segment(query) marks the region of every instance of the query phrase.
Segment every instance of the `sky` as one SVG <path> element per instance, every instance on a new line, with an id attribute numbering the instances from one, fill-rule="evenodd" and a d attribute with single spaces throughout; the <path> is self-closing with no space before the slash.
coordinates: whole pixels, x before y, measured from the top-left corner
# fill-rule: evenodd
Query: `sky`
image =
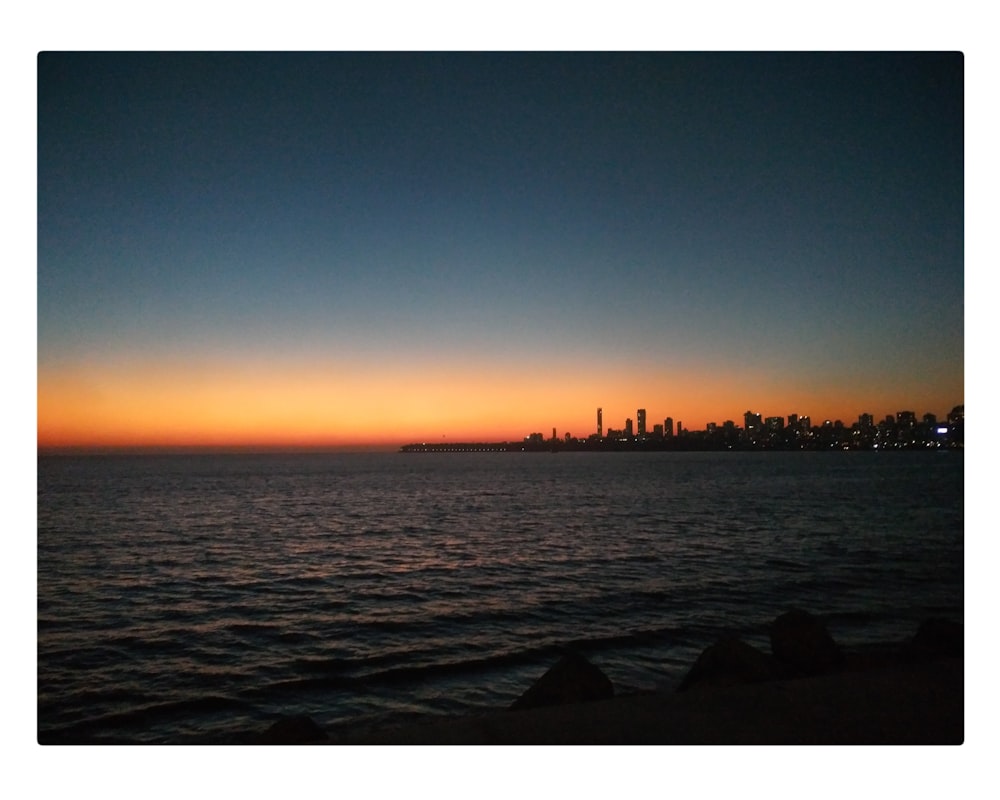
<path id="1" fill-rule="evenodd" d="M 42 51 L 38 56 L 37 348 L 38 446 L 397 446 L 406 442 L 519 439 L 531 432 L 590 435 L 602 406 L 605 430 L 646 408 L 650 426 L 669 417 L 693 431 L 753 412 L 855 422 L 862 412 L 880 418 L 904 409 L 943 417 L 964 399 L 963 54 L 954 52 L 892 53 L 103 53 Z"/>

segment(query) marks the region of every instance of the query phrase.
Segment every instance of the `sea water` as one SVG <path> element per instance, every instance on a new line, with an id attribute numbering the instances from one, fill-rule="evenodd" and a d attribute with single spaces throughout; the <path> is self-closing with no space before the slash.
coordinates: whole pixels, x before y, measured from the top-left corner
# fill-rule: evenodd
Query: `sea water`
<path id="1" fill-rule="evenodd" d="M 963 618 L 963 454 L 938 452 L 288 454 L 39 456 L 38 463 L 38 734 L 40 742 L 234 742 L 284 716 L 304 713 L 329 730 L 390 724 L 425 715 L 469 713 L 508 706 L 570 646 L 605 671 L 619 692 L 673 689 L 704 647 L 731 632 L 766 650 L 768 622 L 792 606 L 822 614 L 837 641 L 851 646 L 906 639 L 925 617 Z"/>

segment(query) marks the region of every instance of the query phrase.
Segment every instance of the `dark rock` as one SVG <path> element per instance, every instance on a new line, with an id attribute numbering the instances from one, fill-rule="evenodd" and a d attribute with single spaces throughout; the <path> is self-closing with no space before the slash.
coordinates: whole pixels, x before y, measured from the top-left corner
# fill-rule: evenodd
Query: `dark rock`
<path id="1" fill-rule="evenodd" d="M 583 702 L 613 697 L 615 692 L 612 683 L 601 670 L 576 653 L 567 653 L 511 705 L 510 709 L 523 709 Z"/>
<path id="2" fill-rule="evenodd" d="M 261 744 L 304 744 L 319 742 L 327 739 L 327 734 L 309 716 L 297 716 L 280 719 L 273 724 L 261 735 L 259 740 Z"/>
<path id="3" fill-rule="evenodd" d="M 828 671 L 843 662 L 843 655 L 840 649 L 827 630 L 825 625 L 818 617 L 799 609 L 794 609 L 776 618 L 772 624 L 770 637 L 772 652 L 775 658 L 785 666 L 801 674 L 813 675 Z"/>
<path id="4" fill-rule="evenodd" d="M 680 684 L 677 691 L 685 691 L 695 687 L 702 688 L 762 682 L 781 677 L 780 671 L 774 659 L 738 638 L 725 638 L 705 649 Z"/>
<path id="5" fill-rule="evenodd" d="M 964 654 L 964 628 L 962 624 L 942 619 L 935 618 L 922 621 L 916 634 L 903 648 L 904 657 L 916 660 L 931 659 L 941 657 L 953 657 L 962 658 Z"/>

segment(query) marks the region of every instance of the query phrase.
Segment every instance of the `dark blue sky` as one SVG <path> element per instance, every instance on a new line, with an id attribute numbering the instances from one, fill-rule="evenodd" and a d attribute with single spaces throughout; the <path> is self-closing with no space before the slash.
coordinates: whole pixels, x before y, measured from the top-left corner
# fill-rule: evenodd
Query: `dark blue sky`
<path id="1" fill-rule="evenodd" d="M 560 391 L 552 397 L 577 429 L 603 403 L 617 419 L 644 404 L 653 416 L 684 415 L 695 427 L 755 408 L 767 414 L 808 413 L 853 421 L 862 410 L 881 416 L 904 408 L 943 415 L 963 399 L 963 57 L 959 54 L 40 54 L 39 69 L 38 327 L 40 391 L 129 395 L 119 373 L 163 365 L 177 387 L 219 364 L 239 364 L 258 375 L 296 373 L 296 392 L 322 405 L 332 389 L 308 376 L 374 371 L 396 374 L 420 366 L 453 384 L 453 403 L 428 425 L 435 430 L 460 408 L 483 402 L 483 371 L 524 370 L 524 393 L 510 397 L 512 433 L 531 423 L 547 377 L 580 397 L 576 409 Z M 386 377 L 383 391 L 403 391 Z"/>

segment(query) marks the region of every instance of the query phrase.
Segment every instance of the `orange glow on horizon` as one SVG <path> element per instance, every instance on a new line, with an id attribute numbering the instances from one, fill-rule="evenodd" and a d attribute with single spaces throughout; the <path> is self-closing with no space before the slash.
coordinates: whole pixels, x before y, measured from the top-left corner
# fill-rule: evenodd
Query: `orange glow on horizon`
<path id="1" fill-rule="evenodd" d="M 586 437 L 596 431 L 596 407 L 603 407 L 604 430 L 624 427 L 626 417 L 636 420 L 636 408 L 646 408 L 649 430 L 669 417 L 689 430 L 703 430 L 708 422 L 743 424 L 743 413 L 749 409 L 766 416 L 809 415 L 815 426 L 830 418 L 851 426 L 861 413 L 871 413 L 878 420 L 901 409 L 935 413 L 941 418 L 963 398 L 938 398 L 933 406 L 920 407 L 899 387 L 861 399 L 835 387 L 815 387 L 795 393 L 750 373 L 661 375 L 634 374 L 623 369 L 585 370 L 575 366 L 552 371 L 537 367 L 495 369 L 435 365 L 332 366 L 323 372 L 269 365 L 209 365 L 197 367 L 170 365 L 66 371 L 39 370 L 38 385 L 38 447 L 43 448 L 189 447 L 282 447 L 398 446 L 408 442 L 475 441 L 518 441 L 531 432 Z"/>

